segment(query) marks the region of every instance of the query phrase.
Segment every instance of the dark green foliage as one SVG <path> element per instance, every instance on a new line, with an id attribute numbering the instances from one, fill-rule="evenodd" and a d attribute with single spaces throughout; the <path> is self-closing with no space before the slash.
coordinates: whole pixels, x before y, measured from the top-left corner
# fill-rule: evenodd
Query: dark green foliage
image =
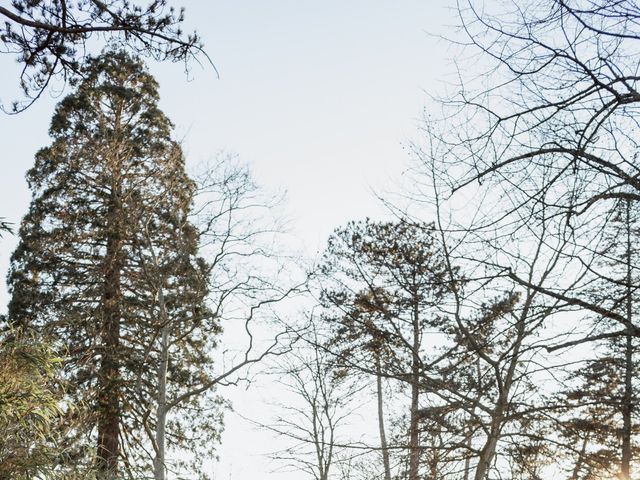
<path id="1" fill-rule="evenodd" d="M 118 0 L 89 1 L 49 0 L 14 0 L 0 6 L 0 41 L 3 46 L 1 53 L 17 54 L 18 62 L 24 66 L 20 79 L 20 85 L 28 101 L 14 103 L 12 112 L 22 111 L 40 96 L 55 76 L 67 80 L 83 73 L 81 68 L 87 51 L 91 51 L 96 37 L 109 41 L 110 47 L 125 48 L 160 60 L 185 61 L 203 51 L 197 34 L 184 35 L 180 26 L 184 20 L 183 10 L 176 11 L 167 5 L 167 0 L 150 0 L 144 7 L 137 2 Z"/>
<path id="2" fill-rule="evenodd" d="M 351 222 L 344 228 L 336 230 L 329 240 L 320 270 L 325 280 L 322 290 L 321 301 L 326 311 L 325 319 L 331 331 L 330 349 L 335 352 L 338 364 L 353 373 L 363 372 L 377 377 L 379 410 L 378 415 L 382 452 L 386 451 L 381 385 L 382 378 L 399 380 L 409 392 L 409 414 L 401 437 L 397 443 L 406 447 L 408 452 L 407 479 L 414 480 L 420 479 L 421 461 L 424 451 L 420 443 L 422 379 L 427 372 L 426 358 L 428 350 L 434 348 L 424 341 L 426 328 L 443 329 L 445 324 L 442 307 L 451 293 L 450 273 L 436 236 L 434 224 L 414 224 L 406 222 L 374 222 L 368 220 L 361 222 Z M 385 477 L 390 477 L 388 453 L 384 453 Z"/>
<path id="3" fill-rule="evenodd" d="M 35 166 L 27 173 L 33 196 L 29 212 L 21 223 L 19 245 L 13 256 L 9 278 L 11 292 L 10 317 L 14 325 L 51 338 L 56 351 L 65 358 L 63 373 L 70 400 L 78 407 L 66 416 L 67 463 L 88 463 L 113 474 L 121 468 L 135 476 L 149 471 L 153 453 L 150 443 L 155 422 L 161 330 L 167 326 L 170 355 L 167 373 L 167 393 L 171 399 L 202 384 L 209 376 L 210 356 L 220 326 L 206 305 L 208 265 L 197 256 L 198 235 L 188 218 L 195 186 L 185 173 L 181 147 L 170 138 L 171 123 L 158 107 L 157 84 L 138 60 L 120 52 L 107 53 L 88 62 L 77 90 L 58 105 L 51 124 L 52 144 L 37 153 Z M 208 451 L 218 436 L 217 400 L 206 392 L 174 407 L 167 429 L 168 448 L 181 449 L 196 435 Z M 161 291 L 164 303 L 162 312 L 158 300 Z M 179 413 L 186 407 L 189 415 Z"/>
<path id="4" fill-rule="evenodd" d="M 327 279 L 323 285 L 322 300 L 324 306 L 333 310 L 327 319 L 335 326 L 334 341 L 343 359 L 370 370 L 372 356 L 379 357 L 382 363 L 387 365 L 386 374 L 402 376 L 412 361 L 412 343 L 408 340 L 413 334 L 413 324 L 417 319 L 420 333 L 428 326 L 440 326 L 442 319 L 438 308 L 450 291 L 445 263 L 436 241 L 432 224 L 413 224 L 401 222 L 374 222 L 367 220 L 359 222 L 350 222 L 346 227 L 336 230 L 329 240 L 320 270 Z"/>

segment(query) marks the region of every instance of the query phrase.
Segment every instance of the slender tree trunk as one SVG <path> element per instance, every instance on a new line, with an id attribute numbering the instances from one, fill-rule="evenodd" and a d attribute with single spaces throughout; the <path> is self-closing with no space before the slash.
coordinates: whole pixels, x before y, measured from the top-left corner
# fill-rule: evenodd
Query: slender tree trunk
<path id="1" fill-rule="evenodd" d="M 158 387 L 156 429 L 155 430 L 156 455 L 154 459 L 154 476 L 155 480 L 165 480 L 166 476 L 165 439 L 166 419 L 168 410 L 167 405 L 166 382 L 168 363 L 169 338 L 170 328 L 167 315 L 162 285 L 160 286 L 158 294 L 158 301 L 160 313 L 160 317 L 162 322 L 160 351 L 160 362 L 158 368 Z"/>
<path id="2" fill-rule="evenodd" d="M 494 457 L 498 441 L 500 437 L 501 426 L 504 412 L 504 403 L 501 399 L 499 406 L 494 412 L 490 428 L 490 432 L 484 446 L 481 451 L 473 480 L 484 480 L 487 475 Z"/>
<path id="3" fill-rule="evenodd" d="M 463 480 L 469 480 L 471 471 L 471 455 L 469 452 L 471 452 L 473 437 L 473 428 L 469 426 L 467 435 L 465 439 L 465 444 L 467 448 L 468 452 L 466 456 L 464 464 L 464 475 Z M 482 374 L 480 366 L 480 361 L 478 357 L 475 364 L 476 368 L 476 372 L 478 385 L 482 385 Z M 476 410 L 476 405 L 474 405 L 470 415 L 469 420 L 471 421 Z"/>
<path id="4" fill-rule="evenodd" d="M 499 395 L 494 409 L 492 414 L 491 423 L 489 427 L 489 434 L 481 451 L 473 480 L 485 480 L 488 474 L 495 457 L 497 445 L 500 439 L 504 420 L 509 407 L 509 398 L 519 357 L 522 342 L 526 334 L 525 323 L 533 298 L 532 294 L 529 294 L 523 306 L 523 309 L 517 324 L 517 336 L 513 346 L 513 351 L 509 365 L 503 381 L 500 380 L 502 371 L 497 364 L 493 366 L 498 384 L 498 389 Z"/>
<path id="5" fill-rule="evenodd" d="M 382 379 L 380 361 L 376 356 L 376 376 L 377 398 L 377 404 L 378 422 L 382 456 L 384 468 L 384 480 L 391 480 L 390 461 L 387 441 L 386 437 L 383 404 L 383 398 Z"/>
<path id="6" fill-rule="evenodd" d="M 465 457 L 464 466 L 464 473 L 463 480 L 469 480 L 470 476 L 471 466 L 471 456 L 468 452 Z M 469 426 L 469 431 L 465 439 L 465 445 L 469 453 L 471 451 L 472 441 L 472 431 Z"/>
<path id="7" fill-rule="evenodd" d="M 98 477 L 102 479 L 116 478 L 118 474 L 120 422 L 120 394 L 119 361 L 121 310 L 121 275 L 123 264 L 120 193 L 118 185 L 113 185 L 112 189 L 107 222 L 107 238 L 104 280 L 104 290 L 102 304 L 101 359 L 98 382 L 98 434 L 97 445 Z"/>
<path id="8" fill-rule="evenodd" d="M 417 384 L 411 384 L 411 399 L 409 445 L 409 471 L 408 480 L 419 480 L 420 445 L 419 438 L 419 429 L 418 402 L 419 394 Z"/>
<path id="9" fill-rule="evenodd" d="M 502 386 L 499 390 L 499 397 L 494 408 L 487 438 L 483 447 L 480 453 L 474 477 L 474 480 L 484 480 L 487 476 L 492 463 L 495 457 L 497 445 L 500 439 L 504 421 L 509 405 L 509 395 L 513 382 L 513 378 L 520 348 L 520 341 L 519 339 L 514 348 L 514 353 Z M 519 334 L 522 335 L 522 329 Z"/>
<path id="10" fill-rule="evenodd" d="M 630 201 L 626 200 L 626 239 L 627 243 L 626 247 L 627 251 L 626 294 L 626 313 L 627 327 L 625 351 L 625 380 L 624 395 L 622 409 L 623 421 L 622 444 L 621 473 L 621 479 L 628 480 L 631 478 L 631 469 L 632 451 L 631 444 L 632 422 L 632 414 L 633 364 L 632 319 L 632 255 L 631 234 Z"/>
<path id="11" fill-rule="evenodd" d="M 411 395 L 409 439 L 409 465 L 408 480 L 419 480 L 420 453 L 419 424 L 419 391 L 420 369 L 419 346 L 420 348 L 420 332 L 418 302 L 414 300 L 413 319 L 413 331 L 411 387 Z"/>
<path id="12" fill-rule="evenodd" d="M 578 480 L 582 467 L 584 463 L 584 459 L 589 439 L 589 434 L 585 435 L 579 455 L 573 470 L 572 477 L 571 475 L 570 480 Z"/>
<path id="13" fill-rule="evenodd" d="M 631 480 L 631 474 L 632 448 L 631 444 L 632 416 L 632 379 L 633 381 L 632 335 L 628 332 L 626 336 L 625 367 L 625 386 L 623 408 L 623 429 L 622 448 L 621 471 L 623 480 Z"/>

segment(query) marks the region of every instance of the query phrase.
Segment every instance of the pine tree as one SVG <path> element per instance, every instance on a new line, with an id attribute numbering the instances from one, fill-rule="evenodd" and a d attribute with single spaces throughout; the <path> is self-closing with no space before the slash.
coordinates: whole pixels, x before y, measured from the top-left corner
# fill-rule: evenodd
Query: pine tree
<path id="1" fill-rule="evenodd" d="M 333 347 L 344 365 L 376 376 L 397 379 L 410 390 L 407 479 L 414 480 L 419 479 L 422 448 L 420 444 L 422 381 L 425 370 L 426 346 L 423 340 L 426 326 L 440 327 L 442 322 L 440 307 L 450 293 L 446 265 L 437 244 L 433 224 L 411 224 L 403 222 L 374 222 L 368 220 L 361 222 L 350 222 L 346 227 L 336 230 L 329 240 L 322 264 L 322 272 L 328 280 L 322 293 L 323 304 L 328 310 L 327 320 L 333 327 Z M 381 401 L 381 385 L 377 382 L 379 426 L 386 477 L 390 477 Z"/>
<path id="2" fill-rule="evenodd" d="M 158 460 L 158 446 L 151 431 L 168 427 L 173 448 L 181 448 L 194 435 L 203 435 L 206 443 L 217 436 L 218 420 L 211 420 L 213 398 L 206 392 L 172 408 L 188 407 L 189 415 L 176 413 L 168 423 L 162 410 L 162 395 L 178 398 L 181 392 L 201 383 L 208 374 L 209 353 L 220 327 L 207 306 L 207 265 L 198 255 L 198 233 L 188 220 L 195 185 L 186 174 L 181 149 L 171 138 L 171 121 L 159 110 L 157 84 L 139 60 L 121 52 L 108 52 L 89 61 L 75 92 L 63 99 L 57 107 L 49 131 L 54 142 L 37 153 L 35 165 L 26 177 L 33 194 L 31 206 L 20 227 L 20 242 L 12 258 L 9 283 L 12 296 L 9 308 L 13 326 L 53 339 L 54 346 L 65 359 L 63 373 L 68 392 L 77 408 L 66 417 L 68 448 L 64 464 L 96 469 L 99 478 L 114 478 L 122 472 L 150 472 L 152 459 Z"/>
<path id="3" fill-rule="evenodd" d="M 599 251 L 599 262 L 594 270 L 597 275 L 589 294 L 594 302 L 620 315 L 626 322 L 615 321 L 608 318 L 590 318 L 591 330 L 588 337 L 593 345 L 595 355 L 578 371 L 569 373 L 569 381 L 573 386 L 564 393 L 569 414 L 565 427 L 565 435 L 569 442 L 579 445 L 573 449 L 581 453 L 575 458 L 574 478 L 596 478 L 600 473 L 616 474 L 623 480 L 630 480 L 634 461 L 640 451 L 633 439 L 640 430 L 635 409 L 637 403 L 639 386 L 635 380 L 638 369 L 638 349 L 635 331 L 637 327 L 639 274 L 638 269 L 638 240 L 640 233 L 640 213 L 636 204 L 626 198 L 614 203 L 612 220 L 604 237 L 605 248 Z"/>

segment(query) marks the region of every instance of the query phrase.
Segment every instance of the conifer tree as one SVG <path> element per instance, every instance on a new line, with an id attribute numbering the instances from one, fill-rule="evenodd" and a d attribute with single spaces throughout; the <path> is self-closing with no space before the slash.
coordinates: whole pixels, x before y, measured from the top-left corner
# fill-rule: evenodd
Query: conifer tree
<path id="1" fill-rule="evenodd" d="M 570 372 L 567 379 L 572 386 L 564 392 L 565 402 L 570 413 L 564 425 L 565 436 L 575 452 L 574 470 L 576 477 L 589 472 L 615 474 L 624 480 L 632 478 L 633 466 L 640 451 L 635 439 L 640 430 L 636 410 L 639 386 L 636 381 L 638 366 L 637 326 L 638 302 L 638 236 L 640 232 L 640 213 L 635 202 L 625 199 L 615 202 L 612 211 L 613 215 L 604 239 L 605 249 L 600 249 L 595 281 L 589 292 L 594 302 L 620 315 L 625 322 L 599 317 L 591 318 L 589 323 L 591 327 L 586 339 L 593 346 L 594 354 L 579 370 Z"/>
<path id="2" fill-rule="evenodd" d="M 161 395 L 179 397 L 181 391 L 200 383 L 208 376 L 209 353 L 219 330 L 215 316 L 207 309 L 207 265 L 198 255 L 198 233 L 188 220 L 195 185 L 186 174 L 181 149 L 171 138 L 171 123 L 158 107 L 158 85 L 139 60 L 121 52 L 108 52 L 88 61 L 76 90 L 57 105 L 50 129 L 53 144 L 37 152 L 35 165 L 28 173 L 28 183 L 33 193 L 32 202 L 19 230 L 20 242 L 13 256 L 8 282 L 12 295 L 9 308 L 13 326 L 51 339 L 64 360 L 63 373 L 69 395 L 76 407 L 66 418 L 67 456 L 59 461 L 73 469 L 95 469 L 99 478 L 114 478 L 124 472 L 137 478 L 152 471 L 151 461 L 158 458 L 157 445 L 144 440 L 157 428 Z M 177 407 L 171 420 L 160 419 L 171 448 L 178 449 L 196 435 L 204 435 L 203 443 L 211 445 L 219 424 L 213 398 L 206 392 Z M 178 408 L 186 407 L 197 415 L 181 415 Z"/>
<path id="3" fill-rule="evenodd" d="M 440 327 L 442 323 L 440 306 L 450 293 L 446 267 L 434 233 L 434 224 L 413 224 L 402 222 L 375 222 L 367 220 L 360 222 L 350 222 L 346 227 L 337 229 L 330 238 L 323 259 L 321 270 L 327 279 L 322 292 L 322 302 L 328 310 L 327 319 L 333 327 L 333 347 L 343 365 L 374 375 L 378 380 L 382 377 L 396 379 L 408 386 L 410 393 L 408 440 L 406 444 L 408 453 L 407 479 L 414 480 L 420 478 L 422 446 L 420 440 L 421 419 L 422 377 L 425 373 L 426 343 L 424 339 L 426 326 Z M 377 381 L 379 427 L 386 477 L 390 478 L 381 397 L 381 386 Z"/>

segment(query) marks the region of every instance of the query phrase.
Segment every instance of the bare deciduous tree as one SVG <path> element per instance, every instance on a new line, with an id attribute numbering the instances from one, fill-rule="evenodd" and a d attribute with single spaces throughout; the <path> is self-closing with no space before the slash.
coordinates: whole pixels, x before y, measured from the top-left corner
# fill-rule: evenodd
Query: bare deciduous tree
<path id="1" fill-rule="evenodd" d="M 280 227 L 269 219 L 269 211 L 275 207 L 278 200 L 263 194 L 254 182 L 247 168 L 230 155 L 222 155 L 213 163 L 205 165 L 197 175 L 195 195 L 196 208 L 193 217 L 183 217 L 184 225 L 174 229 L 176 249 L 160 258 L 156 255 L 152 236 L 148 235 L 145 250 L 151 252 L 146 259 L 145 276 L 153 298 L 150 310 L 155 318 L 156 332 L 148 339 L 147 350 L 157 364 L 157 376 L 151 383 L 156 400 L 145 413 L 145 427 L 152 449 L 155 480 L 164 480 L 169 472 L 177 474 L 176 461 L 166 455 L 167 432 L 166 426 L 171 417 L 181 417 L 187 410 L 191 423 L 191 453 L 205 449 L 192 460 L 197 463 L 212 455 L 215 444 L 198 445 L 198 428 L 203 424 L 197 418 L 206 419 L 206 411 L 221 401 L 216 393 L 218 387 L 238 382 L 250 367 L 272 356 L 280 356 L 290 352 L 293 330 L 283 324 L 271 340 L 264 345 L 255 345 L 252 331 L 261 316 L 273 316 L 268 308 L 304 290 L 304 279 L 296 285 L 279 281 L 264 270 L 279 260 L 268 244 Z M 165 286 L 175 284 L 175 278 L 183 268 L 183 263 L 189 256 L 189 234 L 197 236 L 201 253 L 209 259 L 202 273 L 202 283 L 194 282 L 184 287 L 195 296 L 198 289 L 206 289 L 210 308 L 205 311 L 192 310 L 193 318 L 187 325 L 170 298 L 165 297 Z M 182 362 L 174 352 L 179 351 L 184 339 L 195 333 L 203 339 L 198 353 L 202 358 L 200 366 L 188 388 L 176 389 L 171 372 L 172 364 Z M 223 326 L 230 322 L 241 322 L 246 336 L 244 349 L 229 362 L 217 362 L 218 336 Z M 196 233 L 187 228 L 192 222 L 198 226 Z M 210 326 L 207 330 L 200 329 L 207 321 Z M 197 318 L 205 313 L 209 318 Z"/>
<path id="2" fill-rule="evenodd" d="M 640 201 L 640 174 L 637 161 L 637 112 L 638 104 L 637 48 L 640 38 L 638 5 L 634 0 L 569 2 L 562 0 L 531 2 L 516 0 L 488 2 L 460 0 L 461 35 L 452 40 L 484 70 L 474 78 L 462 73 L 458 91 L 443 101 L 444 116 L 441 120 L 427 119 L 425 125 L 426 147 L 416 149 L 422 164 L 416 190 L 422 206 L 431 201 L 448 249 L 448 258 L 463 268 L 469 282 L 500 285 L 510 281 L 536 300 L 532 305 L 548 309 L 537 323 L 545 336 L 538 345 L 562 358 L 557 370 L 548 359 L 536 358 L 533 364 L 552 377 L 570 367 L 560 367 L 579 345 L 631 340 L 628 348 L 618 351 L 618 361 L 627 363 L 626 372 L 632 371 L 632 341 L 640 332 L 624 305 L 637 282 L 614 275 L 612 268 L 601 268 L 608 255 L 607 233 L 613 230 L 616 203 Z M 596 435 L 585 435 L 583 445 L 565 444 L 550 429 L 547 438 L 530 436 L 529 450 L 512 448 L 520 459 L 520 475 L 539 475 L 545 461 L 539 454 L 565 451 L 584 460 L 590 446 L 598 449 Z M 620 468 L 621 478 L 630 479 L 631 411 L 629 375 L 623 375 L 623 420 Z M 545 403 L 538 398 L 528 425 L 554 424 L 550 412 L 562 413 L 568 405 L 556 397 Z M 609 296 L 604 294 L 626 286 L 626 295 Z M 617 259 L 617 269 L 629 263 L 628 257 Z M 573 479 L 585 473 L 575 464 Z M 487 442 L 479 458 L 492 450 Z M 607 328 L 596 329 L 588 317 Z M 469 297 L 469 283 L 460 299 Z M 511 413 L 504 420 L 516 420 Z M 564 469 L 557 460 L 554 468 Z"/>
<path id="3" fill-rule="evenodd" d="M 336 366 L 333 356 L 327 352 L 316 330 L 312 327 L 303 332 L 304 337 L 295 351 L 277 359 L 279 364 L 275 372 L 279 377 L 278 383 L 288 392 L 286 403 L 278 406 L 284 412 L 267 428 L 292 442 L 292 445 L 283 450 L 271 454 L 272 458 L 285 463 L 286 468 L 305 473 L 315 480 L 328 480 L 335 477 L 331 472 L 338 469 L 345 469 L 355 455 L 349 451 L 350 440 L 342 433 L 352 420 L 360 399 L 358 394 L 364 388 L 356 382 L 350 381 Z"/>

